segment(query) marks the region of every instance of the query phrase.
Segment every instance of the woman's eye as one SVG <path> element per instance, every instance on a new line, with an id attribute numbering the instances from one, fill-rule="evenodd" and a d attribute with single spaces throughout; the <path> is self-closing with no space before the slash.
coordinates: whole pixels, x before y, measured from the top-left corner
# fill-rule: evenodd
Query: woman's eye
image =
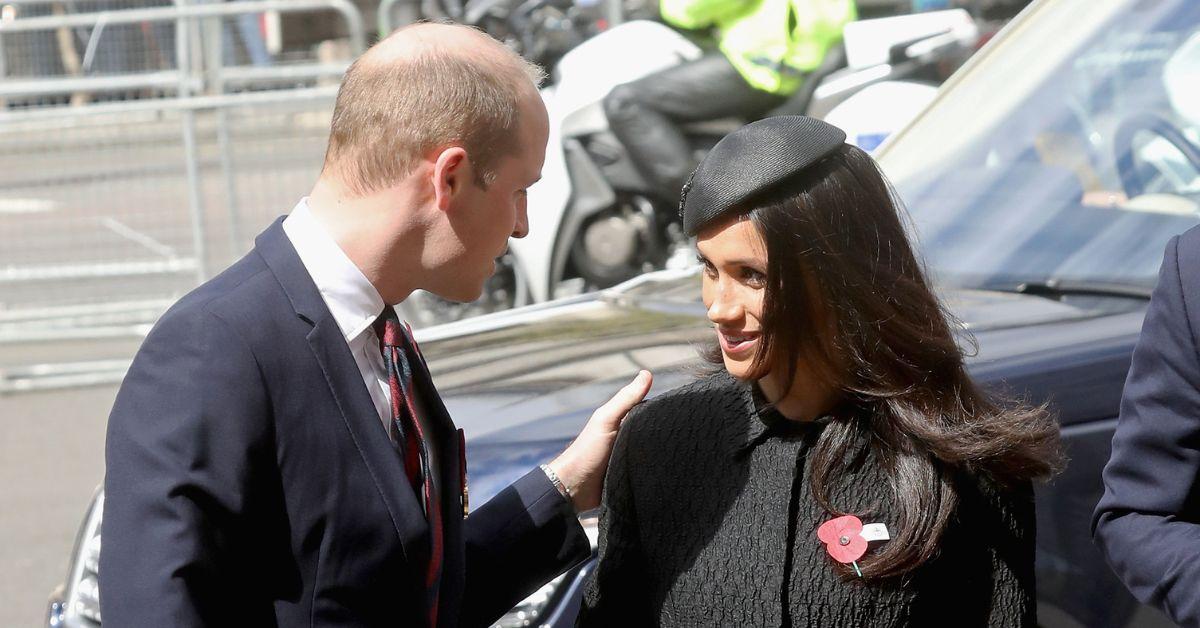
<path id="1" fill-rule="evenodd" d="M 766 277 L 764 273 L 752 268 L 744 267 L 741 272 L 743 280 L 753 285 L 762 285 L 765 283 Z"/>

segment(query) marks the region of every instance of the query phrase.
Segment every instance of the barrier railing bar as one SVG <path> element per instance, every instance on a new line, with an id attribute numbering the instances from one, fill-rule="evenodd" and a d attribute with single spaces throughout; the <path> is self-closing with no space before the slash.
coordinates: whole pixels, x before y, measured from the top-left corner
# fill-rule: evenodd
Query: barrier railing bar
<path id="1" fill-rule="evenodd" d="M 280 65 L 267 67 L 249 66 L 233 66 L 221 68 L 220 78 L 225 84 L 258 81 L 283 80 L 297 80 L 330 77 L 340 77 L 350 65 L 349 61 L 335 63 L 313 63 Z"/>
<path id="2" fill-rule="evenodd" d="M 63 365 L 69 367 L 62 372 L 30 373 L 23 369 L 19 371 L 0 370 L 0 394 L 80 386 L 119 383 L 130 366 L 131 360 L 108 360 L 82 363 L 76 365 Z M 34 365 L 38 367 L 49 366 L 55 367 L 59 365 Z"/>
<path id="3" fill-rule="evenodd" d="M 91 104 L 85 107 L 55 107 L 39 109 L 0 111 L 0 123 L 16 123 L 49 119 L 84 117 L 141 112 L 202 110 L 237 106 L 288 103 L 336 98 L 338 85 L 330 85 L 310 88 L 287 89 L 219 95 L 193 96 L 178 98 Z"/>
<path id="4" fill-rule="evenodd" d="M 13 97 L 63 94 L 84 91 L 96 92 L 139 89 L 174 88 L 181 82 L 178 69 L 163 71 L 123 75 L 110 75 L 83 77 L 63 77 L 20 79 L 7 79 L 0 82 L 0 98 Z M 341 76 L 349 66 L 349 61 L 342 63 L 310 63 L 274 66 L 270 67 L 238 66 L 224 68 L 219 74 L 223 83 L 237 85 L 245 83 L 275 81 L 294 81 Z M 189 91 L 195 91 L 204 85 L 201 80 L 193 78 L 189 80 Z"/>
<path id="5" fill-rule="evenodd" d="M 196 136 L 195 110 L 184 110 L 181 127 L 188 192 L 189 219 L 192 238 L 192 249 L 196 259 L 196 273 L 197 283 L 202 283 L 207 279 L 206 244 L 206 234 L 204 216 L 204 202 L 201 193 L 198 147 Z M 192 37 L 198 26 L 194 21 L 178 19 L 175 22 L 178 67 L 185 78 L 187 73 L 193 72 L 193 46 L 200 46 L 200 39 Z M 176 0 L 177 15 L 188 12 L 191 7 L 186 3 L 191 0 Z M 178 95 L 184 97 L 191 96 L 186 80 L 181 80 Z M 203 7 L 213 5 L 199 5 Z"/>
<path id="6" fill-rule="evenodd" d="M 224 204 L 226 208 L 228 227 L 227 236 L 230 256 L 234 258 L 241 252 L 241 212 L 238 200 L 227 109 L 216 109 L 216 137 L 218 145 L 218 156 L 225 195 Z M 226 75 L 222 71 L 223 61 L 222 26 L 219 18 L 205 18 L 200 25 L 204 38 L 207 57 L 205 65 L 208 72 L 209 88 L 210 93 L 226 93 Z"/>
<path id="7" fill-rule="evenodd" d="M 329 8 L 342 13 L 347 22 L 348 33 L 356 55 L 366 49 L 366 37 L 361 16 L 356 6 L 348 0 L 254 0 L 245 2 L 234 3 L 186 5 L 85 13 L 56 16 L 39 16 L 0 21 L 0 35 L 9 33 L 94 25 L 103 21 L 106 25 L 175 20 L 182 18 L 219 17 L 271 11 L 287 12 L 310 11 L 314 9 Z"/>
<path id="8" fill-rule="evenodd" d="M 129 315 L 150 312 L 162 312 L 173 303 L 173 299 L 152 299 L 111 303 L 101 303 L 66 306 L 22 308 L 7 310 L 0 310 L 0 325 L 17 325 L 36 322 L 83 317 L 123 315 Z"/>
<path id="9" fill-rule="evenodd" d="M 116 277 L 152 274 L 174 274 L 195 271 L 198 265 L 197 260 L 189 257 L 168 260 L 131 262 L 96 262 L 50 266 L 23 266 L 11 265 L 0 268 L 0 284 L 61 279 Z"/>
<path id="10" fill-rule="evenodd" d="M 4 0 L 2 4 L 19 7 L 26 6 L 51 5 L 64 2 L 64 0 Z M 72 4 L 84 4 L 96 2 L 111 2 L 111 0 L 70 0 Z"/>
<path id="11" fill-rule="evenodd" d="M 126 367 L 130 364 L 130 360 L 112 359 L 81 362 L 37 364 L 6 369 L 5 373 L 10 376 L 25 377 L 37 377 L 86 373 Z"/>
<path id="12" fill-rule="evenodd" d="M 40 321 L 28 321 L 20 323 L 0 323 L 0 336 L 21 338 L 33 334 L 49 333 L 55 330 L 116 327 L 121 326 L 127 327 L 154 323 L 167 308 L 157 310 L 131 310 L 127 312 L 54 318 Z"/>
<path id="13" fill-rule="evenodd" d="M 173 88 L 181 83 L 179 71 L 171 70 L 127 75 L 108 75 L 102 76 L 34 79 L 6 79 L 0 83 L 0 98 L 27 96 L 54 95 L 82 91 L 91 91 L 96 92 L 122 90 L 164 88 Z M 192 85 L 198 85 L 198 81 L 192 80 Z"/>
<path id="14" fill-rule="evenodd" d="M 21 330 L 15 333 L 0 329 L 0 344 L 14 345 L 73 340 L 98 339 L 122 339 L 143 337 L 150 331 L 157 317 L 142 323 L 127 325 L 115 325 L 43 328 L 39 330 Z"/>

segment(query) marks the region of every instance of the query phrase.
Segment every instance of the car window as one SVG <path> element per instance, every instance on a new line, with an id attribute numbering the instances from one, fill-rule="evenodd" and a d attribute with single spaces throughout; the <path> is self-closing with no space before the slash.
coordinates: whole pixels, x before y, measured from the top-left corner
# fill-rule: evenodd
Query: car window
<path id="1" fill-rule="evenodd" d="M 929 109 L 881 151 L 879 159 L 909 209 L 923 253 L 936 278 L 946 284 L 985 288 L 1012 282 L 1054 280 L 1153 285 L 1166 240 L 1200 222 L 1200 64 L 1200 2 L 1185 0 L 1098 2 L 1091 0 L 1057 0 L 1035 4 L 995 42 L 952 79 Z"/>

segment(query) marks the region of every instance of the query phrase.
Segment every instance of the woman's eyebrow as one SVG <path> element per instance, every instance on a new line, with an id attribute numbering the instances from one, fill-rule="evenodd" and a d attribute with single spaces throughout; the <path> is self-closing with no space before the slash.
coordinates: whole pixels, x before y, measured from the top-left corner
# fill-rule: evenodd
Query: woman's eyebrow
<path id="1" fill-rule="evenodd" d="M 766 265 L 764 260 L 749 258 L 734 258 L 723 260 L 724 265 L 732 265 L 749 266 L 759 268 L 763 267 Z"/>

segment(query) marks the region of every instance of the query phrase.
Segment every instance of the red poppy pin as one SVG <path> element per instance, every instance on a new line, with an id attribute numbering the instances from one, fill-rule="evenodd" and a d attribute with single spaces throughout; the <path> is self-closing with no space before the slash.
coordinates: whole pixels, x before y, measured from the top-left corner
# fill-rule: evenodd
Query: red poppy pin
<path id="1" fill-rule="evenodd" d="M 857 563 L 867 550 L 869 542 L 890 540 L 890 535 L 884 523 L 863 524 L 860 519 L 852 515 L 845 515 L 825 522 L 818 528 L 817 537 L 826 544 L 826 549 L 832 558 L 843 564 L 851 564 L 858 575 L 862 578 L 862 573 Z"/>
<path id="2" fill-rule="evenodd" d="M 891 538 L 885 523 L 875 523 L 864 525 L 858 517 L 851 515 L 844 515 L 825 522 L 817 529 L 817 537 L 825 544 L 828 554 L 840 563 L 852 565 L 858 575 L 862 578 L 862 573 L 857 563 L 867 550 L 869 541 L 886 541 Z"/>

